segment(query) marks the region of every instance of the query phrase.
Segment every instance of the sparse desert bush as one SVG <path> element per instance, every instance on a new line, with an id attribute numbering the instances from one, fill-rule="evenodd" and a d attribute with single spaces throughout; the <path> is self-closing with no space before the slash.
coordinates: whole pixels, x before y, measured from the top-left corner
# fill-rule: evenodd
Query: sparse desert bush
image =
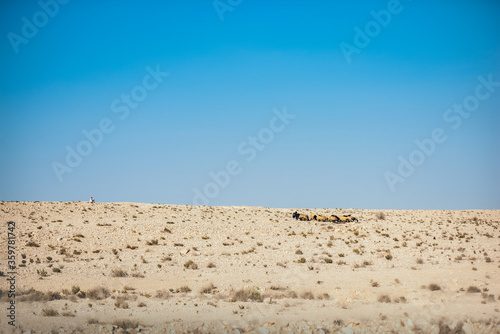
<path id="1" fill-rule="evenodd" d="M 28 247 L 40 247 L 40 245 L 35 242 L 30 241 L 31 242 L 29 242 L 25 245 Z"/>
<path id="2" fill-rule="evenodd" d="M 113 325 L 126 330 L 127 329 L 133 329 L 137 328 L 140 324 L 139 322 L 127 319 L 123 319 L 121 320 L 117 320 L 113 322 Z"/>
<path id="3" fill-rule="evenodd" d="M 210 262 L 207 266 L 207 268 L 215 268 L 216 266 L 214 263 Z"/>
<path id="4" fill-rule="evenodd" d="M 42 315 L 45 316 L 52 317 L 57 316 L 59 315 L 58 311 L 52 308 L 45 308 L 43 309 L 42 310 Z"/>
<path id="5" fill-rule="evenodd" d="M 325 258 L 323 259 L 325 263 L 331 264 L 333 261 L 331 258 Z"/>
<path id="6" fill-rule="evenodd" d="M 158 239 L 152 239 L 154 240 L 147 241 L 147 242 L 146 244 L 151 246 L 152 245 L 158 245 Z"/>
<path id="7" fill-rule="evenodd" d="M 482 296 L 484 300 L 483 299 L 484 303 L 490 302 L 488 303 L 495 302 L 495 296 L 492 294 L 482 293 Z"/>
<path id="8" fill-rule="evenodd" d="M 96 287 L 92 289 L 87 291 L 86 293 L 86 297 L 92 300 L 102 300 L 107 298 L 111 295 L 109 290 L 103 287 Z"/>
<path id="9" fill-rule="evenodd" d="M 313 300 L 314 298 L 314 296 L 312 292 L 308 291 L 304 292 L 299 296 L 303 299 Z"/>
<path id="10" fill-rule="evenodd" d="M 382 303 L 391 303 L 391 298 L 387 295 L 381 295 L 378 297 L 378 301 Z"/>
<path id="11" fill-rule="evenodd" d="M 376 215 L 377 220 L 385 220 L 386 218 L 386 216 L 384 212 L 378 212 Z"/>
<path id="12" fill-rule="evenodd" d="M 306 261 L 307 260 L 303 257 L 299 259 L 298 262 L 301 263 L 305 263 Z"/>
<path id="13" fill-rule="evenodd" d="M 61 273 L 61 272 L 60 268 L 54 267 L 53 266 L 52 271 L 55 273 Z"/>
<path id="14" fill-rule="evenodd" d="M 263 298 L 259 291 L 255 288 L 248 288 L 244 289 L 241 289 L 237 291 L 233 292 L 231 300 L 233 302 L 240 301 L 245 302 L 249 300 L 261 302 L 263 301 Z"/>
<path id="15" fill-rule="evenodd" d="M 469 286 L 467 289 L 467 293 L 478 293 L 482 291 L 477 287 L 475 286 Z"/>
<path id="16" fill-rule="evenodd" d="M 371 284 L 372 287 L 379 287 L 379 283 L 375 281 L 372 281 Z"/>
<path id="17" fill-rule="evenodd" d="M 142 274 L 138 272 L 135 272 L 133 273 L 129 276 L 136 278 L 142 278 L 146 277 Z"/>
<path id="18" fill-rule="evenodd" d="M 388 260 L 392 260 L 393 258 L 394 257 L 390 254 L 386 254 L 388 255 L 385 255 L 385 258 Z"/>
<path id="19" fill-rule="evenodd" d="M 192 288 L 190 288 L 187 286 L 183 286 L 179 288 L 179 292 L 186 293 L 193 291 L 190 289 Z"/>
<path id="20" fill-rule="evenodd" d="M 116 302 L 114 303 L 115 307 L 124 309 L 128 309 L 129 307 L 128 303 L 122 298 L 117 298 Z"/>
<path id="21" fill-rule="evenodd" d="M 49 291 L 44 293 L 45 292 L 38 291 L 31 288 L 31 289 L 23 291 L 17 291 L 16 295 L 19 301 L 24 302 L 37 302 L 42 301 L 46 302 L 55 300 L 59 300 L 63 299 L 63 296 L 58 292 Z"/>
<path id="22" fill-rule="evenodd" d="M 204 294 L 208 294 L 212 293 L 215 288 L 216 290 L 216 287 L 212 284 L 214 283 L 209 283 L 209 284 L 201 288 L 200 293 Z"/>
<path id="23" fill-rule="evenodd" d="M 65 317 L 75 317 L 75 314 L 71 312 L 67 311 L 65 313 L 64 311 L 61 315 Z"/>
<path id="24" fill-rule="evenodd" d="M 89 324 L 99 324 L 99 321 L 98 320 L 94 318 L 90 318 L 87 322 Z"/>
<path id="25" fill-rule="evenodd" d="M 77 295 L 76 294 L 79 292 L 80 292 L 80 287 L 78 286 L 74 286 L 76 285 L 72 286 L 72 290 L 71 290 L 73 294 Z"/>
<path id="26" fill-rule="evenodd" d="M 191 260 L 188 260 L 184 265 L 185 268 L 190 269 L 198 269 L 198 267 L 196 263 Z"/>
<path id="27" fill-rule="evenodd" d="M 438 284 L 434 283 L 432 283 L 428 285 L 428 289 L 432 291 L 437 291 L 441 290 L 441 288 Z"/>
<path id="28" fill-rule="evenodd" d="M 44 269 L 38 270 L 37 268 L 37 273 L 42 277 L 47 277 L 48 275 L 47 271 Z"/>
<path id="29" fill-rule="evenodd" d="M 300 255 L 304 254 L 303 253 L 299 248 L 298 250 L 296 250 L 295 254 Z"/>
<path id="30" fill-rule="evenodd" d="M 407 303 L 407 299 L 403 296 L 398 297 L 400 298 L 395 298 L 393 301 L 396 303 Z"/>
<path id="31" fill-rule="evenodd" d="M 418 258 L 416 261 L 417 264 L 423 264 L 424 262 L 422 258 Z"/>
<path id="32" fill-rule="evenodd" d="M 170 295 L 170 293 L 166 290 L 157 290 L 155 296 L 155 298 L 160 299 L 167 299 Z"/>
<path id="33" fill-rule="evenodd" d="M 147 305 L 143 302 L 139 302 L 137 306 L 138 307 L 147 307 Z"/>
<path id="34" fill-rule="evenodd" d="M 116 268 L 111 271 L 111 276 L 114 277 L 127 277 L 128 275 L 129 274 L 125 271 L 121 269 Z"/>

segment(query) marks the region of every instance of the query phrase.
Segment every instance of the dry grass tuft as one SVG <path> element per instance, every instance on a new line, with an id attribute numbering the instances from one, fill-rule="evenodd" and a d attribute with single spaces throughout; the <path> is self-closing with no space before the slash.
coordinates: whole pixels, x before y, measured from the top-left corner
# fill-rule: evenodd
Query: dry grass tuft
<path id="1" fill-rule="evenodd" d="M 194 262 L 192 260 L 188 260 L 190 261 L 187 261 L 184 265 L 185 268 L 190 269 L 194 269 L 192 270 L 198 269 L 198 265 Z"/>
<path id="2" fill-rule="evenodd" d="M 233 292 L 231 300 L 233 302 L 240 301 L 245 302 L 249 300 L 254 301 L 262 302 L 263 301 L 263 297 L 260 293 L 256 288 L 247 288 L 245 289 L 241 289 L 237 291 Z"/>
<path id="3" fill-rule="evenodd" d="M 96 287 L 86 292 L 86 297 L 92 300 L 102 300 L 107 298 L 111 295 L 109 290 L 103 287 Z"/>
<path id="4" fill-rule="evenodd" d="M 52 308 L 46 308 L 42 309 L 42 314 L 43 316 L 52 317 L 57 316 L 59 315 L 58 311 Z"/>
<path id="5" fill-rule="evenodd" d="M 477 287 L 475 286 L 469 286 L 467 289 L 467 293 L 478 293 L 482 291 Z"/>
<path id="6" fill-rule="evenodd" d="M 141 325 L 140 324 L 139 322 L 127 319 L 123 319 L 121 320 L 117 320 L 113 322 L 113 326 L 114 325 L 125 330 L 128 329 L 134 329 Z"/>
<path id="7" fill-rule="evenodd" d="M 129 274 L 125 271 L 121 269 L 113 269 L 111 272 L 111 276 L 114 277 L 127 277 L 128 275 Z"/>
<path id="8" fill-rule="evenodd" d="M 213 284 L 214 283 L 209 283 L 209 284 L 201 288 L 200 293 L 205 294 L 209 294 L 213 292 L 216 288 Z"/>
<path id="9" fill-rule="evenodd" d="M 441 290 L 441 288 L 438 284 L 434 283 L 432 283 L 428 285 L 428 289 L 431 291 L 437 291 Z"/>
<path id="10" fill-rule="evenodd" d="M 378 301 L 382 303 L 391 303 L 391 298 L 387 295 L 381 295 L 378 297 Z"/>

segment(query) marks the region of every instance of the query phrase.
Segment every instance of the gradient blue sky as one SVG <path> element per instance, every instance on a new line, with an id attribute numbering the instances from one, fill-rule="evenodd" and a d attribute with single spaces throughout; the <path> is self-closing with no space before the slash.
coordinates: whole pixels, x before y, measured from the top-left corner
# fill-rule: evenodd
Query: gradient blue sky
<path id="1" fill-rule="evenodd" d="M 446 110 L 475 92 L 479 75 L 500 82 L 500 1 L 400 1 L 401 10 L 348 64 L 339 46 L 342 42 L 354 44 L 355 27 L 364 28 L 373 18 L 369 12 L 387 9 L 388 1 L 242 1 L 221 20 L 211 0 L 179 1 L 72 1 L 59 7 L 59 12 L 15 53 L 8 33 L 22 34 L 23 16 L 31 22 L 41 7 L 36 1 L 3 1 L 0 5 L 0 114 L 0 176 L 0 200 L 58 201 L 87 200 L 91 195 L 103 202 L 125 201 L 192 205 L 195 187 L 201 190 L 211 179 L 208 172 L 223 170 L 229 160 L 241 162 L 242 171 L 208 204 L 280 207 L 399 209 L 500 209 L 500 86 L 455 130 L 442 118 Z M 407 158 L 416 147 L 414 141 L 429 138 L 433 128 L 443 128 L 448 138 L 392 193 L 383 174 L 397 171 L 400 155 Z M 66 173 L 60 183 L 52 168 L 53 161 L 64 163 L 68 145 L 74 148 L 85 138 L 81 130 L 92 130 L 105 118 L 111 119 L 115 128 L 71 173 Z M 269 125 L 274 109 L 284 109 L 297 116 L 250 163 L 236 150 L 239 144 Z M 123 121 L 111 109 L 111 102 L 141 83 L 150 66 L 170 73 Z"/>

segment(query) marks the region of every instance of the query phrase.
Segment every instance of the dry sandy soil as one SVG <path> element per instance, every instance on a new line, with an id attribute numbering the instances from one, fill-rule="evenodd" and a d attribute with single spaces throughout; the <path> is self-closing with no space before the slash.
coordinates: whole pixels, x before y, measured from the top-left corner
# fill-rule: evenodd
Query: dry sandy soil
<path id="1" fill-rule="evenodd" d="M 342 224 L 299 221 L 292 218 L 293 209 L 276 209 L 257 207 L 218 207 L 123 203 L 43 202 L 0 202 L 2 229 L 0 274 L 7 276 L 8 221 L 15 221 L 17 275 L 16 280 L 16 327 L 8 326 L 7 307 L 9 302 L 7 277 L 2 277 L 0 285 L 0 330 L 5 333 L 31 331 L 35 333 L 155 332 L 232 333 L 334 333 L 396 332 L 437 333 L 500 333 L 500 211 L 477 210 L 451 211 L 324 209 L 297 211 L 307 214 L 351 214 L 359 218 L 359 222 Z"/>

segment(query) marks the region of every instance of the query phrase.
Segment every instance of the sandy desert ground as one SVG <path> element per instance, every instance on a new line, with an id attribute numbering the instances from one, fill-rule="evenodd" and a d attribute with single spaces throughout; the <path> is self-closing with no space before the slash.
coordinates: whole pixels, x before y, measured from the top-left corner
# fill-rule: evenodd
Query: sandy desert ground
<path id="1" fill-rule="evenodd" d="M 0 202 L 2 229 L 1 245 L 0 326 L 2 332 L 63 333 L 137 333 L 191 332 L 196 333 L 366 333 L 371 332 L 422 333 L 500 333 L 500 211 L 480 210 L 454 211 L 326 209 L 277 209 L 258 207 L 218 207 L 123 203 L 51 202 Z M 9 221 L 15 222 L 16 274 L 16 328 L 8 324 L 9 289 L 7 260 Z M 294 220 L 291 215 L 295 210 L 307 214 L 351 214 L 359 218 L 359 222 L 342 224 Z"/>

